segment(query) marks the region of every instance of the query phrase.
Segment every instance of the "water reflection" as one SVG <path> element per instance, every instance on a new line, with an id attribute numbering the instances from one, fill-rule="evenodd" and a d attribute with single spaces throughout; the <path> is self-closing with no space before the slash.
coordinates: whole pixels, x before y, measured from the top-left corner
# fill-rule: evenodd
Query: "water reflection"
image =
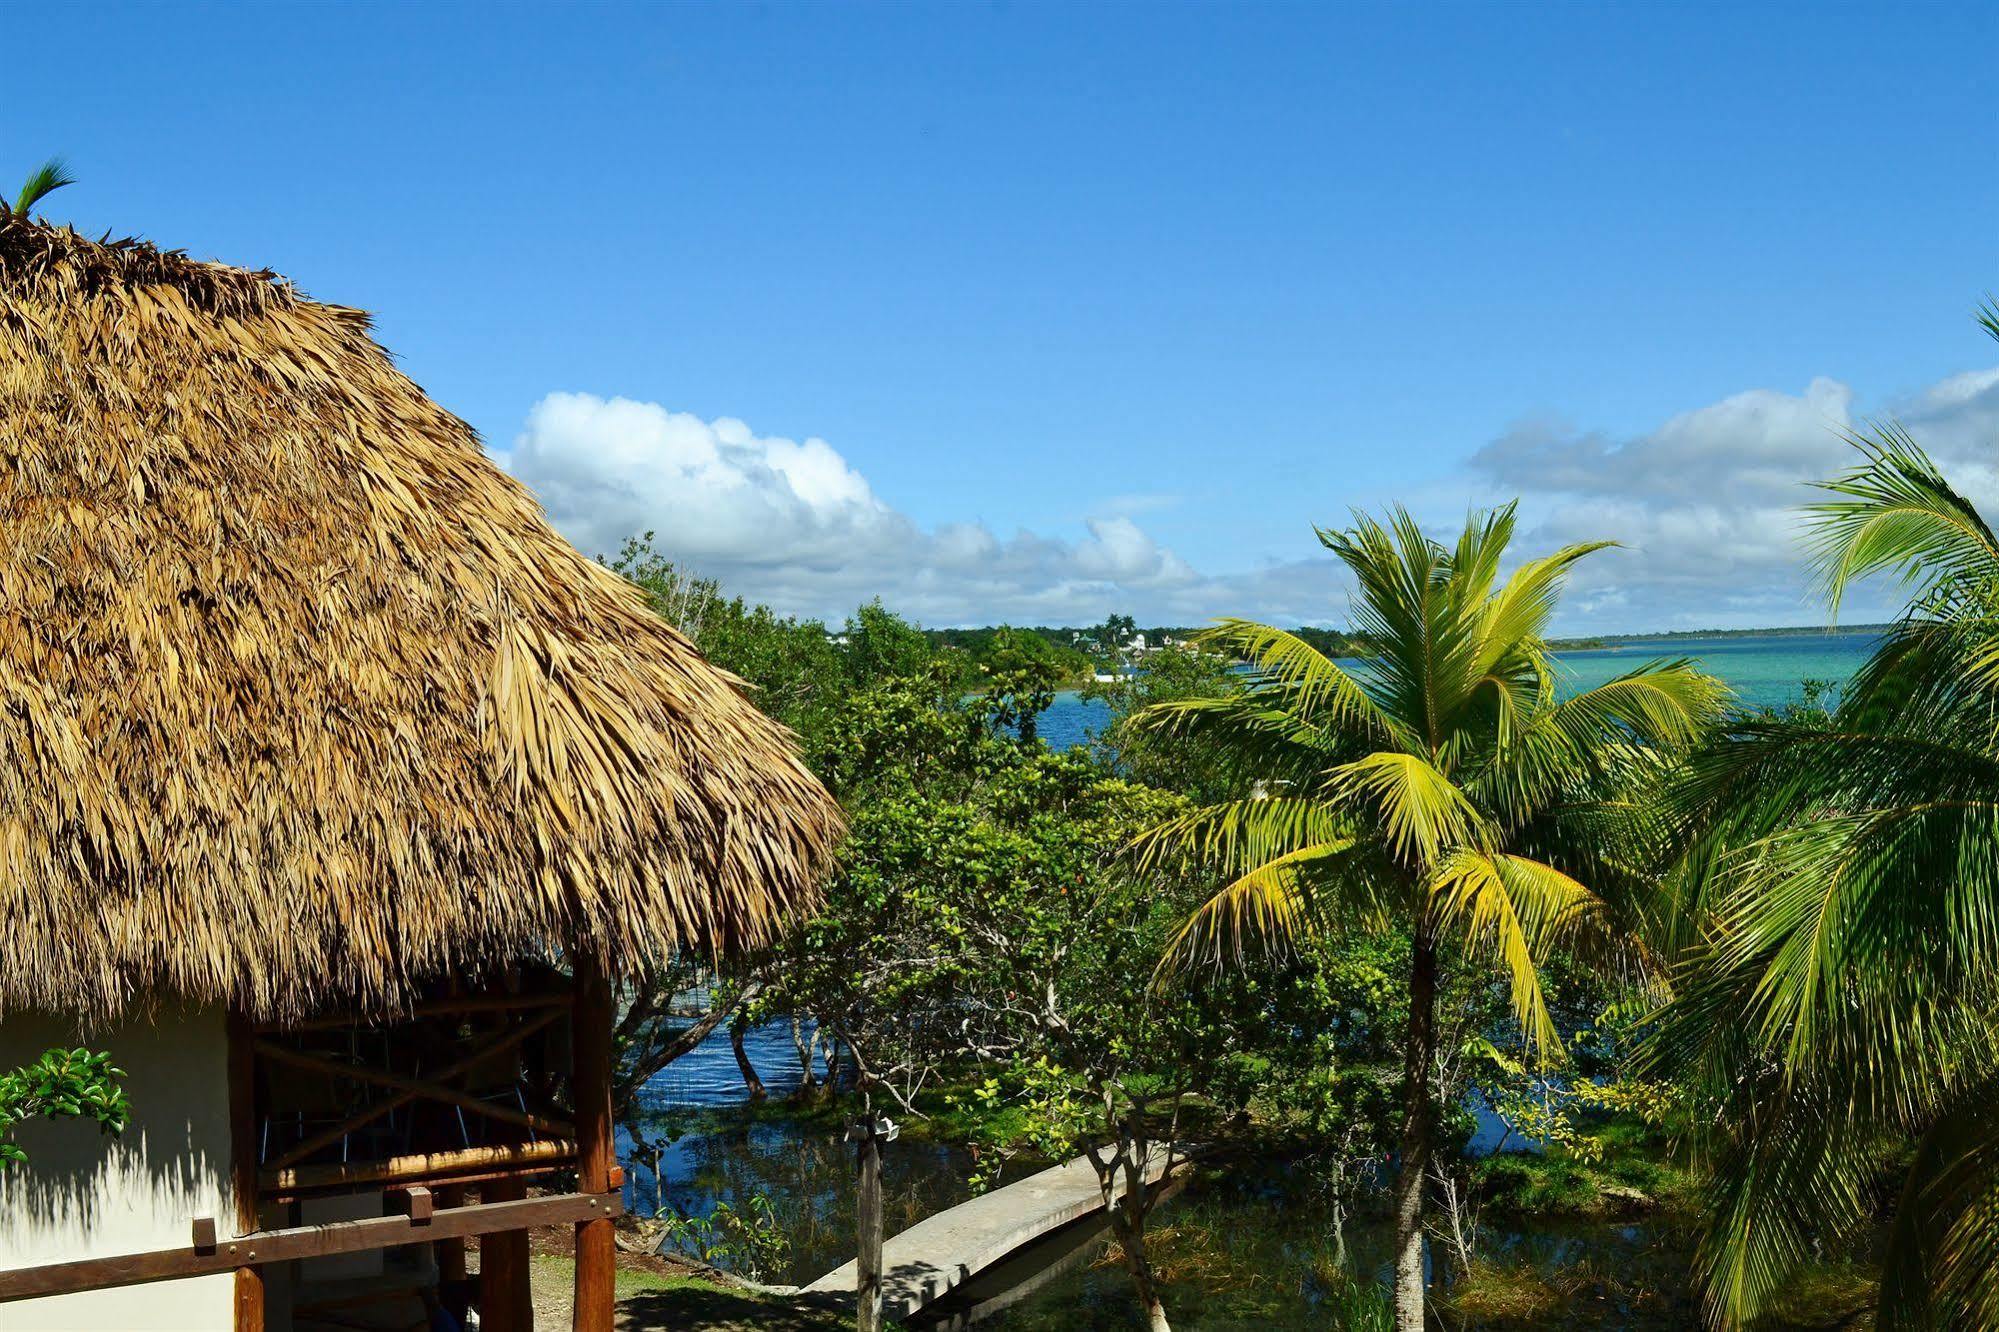
<path id="1" fill-rule="evenodd" d="M 666 1205 L 694 1217 L 765 1195 L 792 1244 L 787 1265 L 766 1279 L 802 1285 L 852 1258 L 855 1234 L 853 1157 L 837 1118 L 783 1103 L 802 1080 L 788 1023 L 750 1032 L 746 1046 L 772 1096 L 768 1106 L 750 1107 L 725 1036 L 683 1057 L 646 1092 L 644 1112 L 621 1138 L 629 1206 L 642 1216 Z M 1155 1258 L 1176 1330 L 1351 1328 L 1354 1302 L 1377 1304 L 1390 1273 L 1391 1236 L 1380 1222 L 1340 1223 L 1347 1214 L 1320 1184 L 1329 1174 L 1297 1161 L 1264 1168 L 1240 1163 L 1205 1171 L 1155 1214 Z M 1489 1222 L 1479 1228 L 1479 1255 L 1503 1268 L 1526 1268 L 1546 1279 L 1546 1301 L 1528 1326 L 1655 1330 L 1697 1326 L 1697 1311 L 1685 1294 L 1688 1240 L 1658 1224 L 1534 1222 L 1531 1231 Z M 1101 1232 L 1088 1223 L 1064 1230 L 968 1287 L 948 1313 L 997 1332 L 1044 1332 L 1145 1327 L 1128 1282 Z M 890 1235 L 970 1197 L 968 1151 L 907 1136 L 883 1154 L 886 1225 Z"/>
<path id="2" fill-rule="evenodd" d="M 1310 1169 L 1262 1171 L 1240 1166 L 1234 1171 L 1205 1171 L 1157 1214 L 1152 1242 L 1168 1311 L 1178 1332 L 1250 1328 L 1327 1332 L 1380 1326 L 1390 1283 L 1393 1233 L 1381 1220 L 1340 1225 L 1341 1210 L 1315 1186 Z M 1698 1310 L 1684 1289 L 1689 1253 L 1685 1238 L 1649 1225 L 1536 1222 L 1532 1231 L 1492 1223 L 1479 1227 L 1480 1259 L 1504 1269 L 1525 1268 L 1541 1279 L 1540 1302 L 1529 1319 L 1490 1326 L 1619 1329 L 1654 1332 L 1698 1326 Z M 1105 1233 L 1096 1228 L 1023 1256 L 992 1280 L 968 1284 L 950 1327 L 972 1321 L 988 1332 L 1064 1332 L 1070 1329 L 1143 1329 L 1148 1325 Z M 1452 1272 L 1432 1269 L 1433 1290 L 1445 1297 L 1452 1291 Z M 1462 1316 L 1444 1318 L 1445 1326 L 1468 1329 L 1488 1325 Z M 1005 1284 L 1032 1288 L 1018 1300 L 1006 1297 Z"/>

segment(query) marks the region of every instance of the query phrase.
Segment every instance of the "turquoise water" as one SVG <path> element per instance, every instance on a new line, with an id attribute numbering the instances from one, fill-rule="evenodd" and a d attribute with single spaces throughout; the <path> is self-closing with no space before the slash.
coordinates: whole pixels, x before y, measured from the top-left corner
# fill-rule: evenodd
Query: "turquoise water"
<path id="1" fill-rule="evenodd" d="M 1633 641 L 1606 649 L 1558 653 L 1570 690 L 1591 687 L 1655 660 L 1689 658 L 1731 686 L 1737 706 L 1747 709 L 1780 708 L 1801 698 L 1803 681 L 1809 679 L 1845 683 L 1864 662 L 1879 639 L 1873 631 L 1831 631 L 1811 634 Z M 1052 748 L 1065 748 L 1086 742 L 1110 722 L 1110 710 L 1101 702 L 1086 700 L 1074 691 L 1064 691 L 1039 721 L 1039 734 Z"/>
<path id="2" fill-rule="evenodd" d="M 1602 650 L 1567 652 L 1558 656 L 1577 688 L 1593 686 L 1654 660 L 1691 658 L 1704 670 L 1728 683 L 1735 692 L 1737 705 L 1746 709 L 1779 708 L 1800 700 L 1803 680 L 1811 679 L 1843 684 L 1862 666 L 1880 640 L 1873 631 L 1844 631 L 1813 634 L 1640 641 Z"/>

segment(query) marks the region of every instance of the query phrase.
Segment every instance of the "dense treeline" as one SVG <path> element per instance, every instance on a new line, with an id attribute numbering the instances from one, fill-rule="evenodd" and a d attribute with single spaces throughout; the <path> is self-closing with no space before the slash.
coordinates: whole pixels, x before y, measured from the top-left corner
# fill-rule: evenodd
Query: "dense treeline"
<path id="1" fill-rule="evenodd" d="M 1471 1130 L 1470 1099 L 1497 1106 L 1530 1137 L 1593 1141 L 1546 1073 L 1507 1057 L 1461 1057 L 1468 1041 L 1518 1047 L 1520 1023 L 1505 990 L 1491 987 L 1478 934 L 1432 938 L 1406 919 L 1300 934 L 1281 958 L 1242 973 L 1179 965 L 1219 882 L 1197 835 L 1179 851 L 1134 854 L 1141 841 L 1252 799 L 1269 776 L 1271 755 L 1233 744 L 1228 727 L 1162 726 L 1162 717 L 1267 710 L 1286 654 L 1351 651 L 1352 638 L 1272 631 L 1262 639 L 1234 621 L 1217 631 L 1148 639 L 1141 656 L 1128 619 L 1093 630 L 1137 668 L 1085 686 L 1117 719 L 1086 749 L 1054 754 L 1034 738 L 1033 717 L 1048 705 L 1057 676 L 1025 631 L 1001 629 L 961 637 L 923 632 L 877 602 L 860 607 L 836 628 L 778 615 L 685 575 L 636 541 L 617 563 L 713 660 L 746 678 L 766 708 L 798 732 L 810 763 L 841 799 L 851 823 L 847 847 L 821 913 L 776 954 L 717 978 L 693 958 L 633 989 L 621 1023 L 625 1093 L 710 1031 L 796 1017 L 805 1059 L 825 1045 L 865 1099 L 905 1116 L 947 1117 L 980 1146 L 989 1171 L 1022 1152 L 1051 1158 L 1095 1151 L 1108 1188 L 1160 1141 L 1244 1136 L 1312 1164 L 1344 1213 L 1365 1217 L 1390 1202 L 1378 1162 L 1407 1136 L 1400 1080 L 1412 1014 L 1452 1055 L 1428 1084 L 1426 1125 L 1440 1159 L 1416 1178 L 1441 1178 L 1469 1198 L 1478 1166 L 1455 1155 Z M 1588 968 L 1556 958 L 1537 977 L 1536 1029 L 1599 1027 L 1624 990 Z M 1148 1241 L 1149 1202 L 1115 1212 L 1120 1255 L 1155 1326 L 1168 1320 Z M 717 983 L 714 1011 L 690 1030 L 667 1002 L 698 979 Z M 1437 958 L 1427 1015 L 1401 979 L 1420 951 Z M 1579 1066 L 1611 1070 L 1594 1045 Z"/>
<path id="2" fill-rule="evenodd" d="M 634 545 L 619 566 L 788 724 L 847 811 L 851 834 L 821 911 L 779 950 L 718 978 L 729 1021 L 792 1017 L 837 1051 L 852 1095 L 909 1116 L 950 1122 L 993 1161 L 1090 1153 L 1110 1199 L 1117 1255 L 1148 1325 L 1166 1328 L 1173 1297 L 1133 1164 L 1187 1137 L 1283 1159 L 1336 1200 L 1335 1217 L 1376 1215 L 1395 1235 L 1393 1309 L 1346 1262 L 1343 1222 L 1331 1236 L 1318 1316 L 1329 1326 L 1544 1325 L 1590 1281 L 1619 1309 L 1643 1297 L 1603 1271 L 1563 1283 L 1502 1261 L 1480 1216 L 1503 1211 L 1517 1227 L 1653 1210 L 1698 1239 L 1686 1262 L 1686 1296 L 1715 1327 L 1999 1327 L 1999 652 L 1999 537 L 1910 437 L 1891 427 L 1855 440 L 1857 460 L 1806 513 L 1810 553 L 1831 611 L 1858 579 L 1887 574 L 1910 586 L 1909 605 L 1852 683 L 1776 714 L 1742 714 L 1721 685 L 1682 661 L 1645 662 L 1595 689 L 1564 697 L 1546 634 L 1568 573 L 1603 542 L 1511 561 L 1512 507 L 1474 515 L 1449 543 L 1398 511 L 1318 534 L 1357 585 L 1348 631 L 1288 630 L 1232 618 L 1194 635 L 1113 620 L 1092 630 L 923 631 L 873 603 L 832 632 L 727 598 Z M 1089 683 L 1114 720 L 1088 747 L 1055 754 L 1034 733 L 1071 652 L 1135 667 Z M 675 1045 L 659 999 L 688 979 L 673 971 L 633 988 L 622 1033 L 636 1078 Z M 1483 1156 L 1468 1152 L 1475 1111 L 1504 1130 Z"/>
<path id="3" fill-rule="evenodd" d="M 1010 630 L 1039 638 L 1078 676 L 1130 665 L 1166 648 L 1188 644 L 1199 638 L 1210 626 L 1161 625 L 1139 626 L 1129 616 L 1112 615 L 1105 623 L 1092 626 L 1032 626 Z M 957 648 L 977 656 L 987 651 L 995 636 L 1009 632 L 1010 626 L 927 630 L 928 637 L 940 647 Z M 1324 627 L 1304 626 L 1291 631 L 1302 641 L 1331 657 L 1355 656 L 1363 647 L 1355 635 Z"/>

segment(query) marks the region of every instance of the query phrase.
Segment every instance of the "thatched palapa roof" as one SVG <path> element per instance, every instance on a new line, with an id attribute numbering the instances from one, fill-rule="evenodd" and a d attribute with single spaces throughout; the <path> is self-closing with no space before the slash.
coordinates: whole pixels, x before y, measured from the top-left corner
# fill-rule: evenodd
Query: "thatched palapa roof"
<path id="1" fill-rule="evenodd" d="M 838 809 L 798 761 L 789 736 L 649 609 L 638 592 L 558 537 L 526 490 L 490 463 L 469 426 L 432 403 L 371 338 L 365 313 L 307 300 L 279 278 L 19 220 L 0 220 L 0 1011 L 26 1005 L 96 1019 L 157 996 L 239 1003 L 261 1017 L 288 1017 L 331 1002 L 392 1007 L 419 981 L 557 947 L 588 948 L 619 970 L 674 948 L 754 945 L 806 902 L 838 831 Z"/>

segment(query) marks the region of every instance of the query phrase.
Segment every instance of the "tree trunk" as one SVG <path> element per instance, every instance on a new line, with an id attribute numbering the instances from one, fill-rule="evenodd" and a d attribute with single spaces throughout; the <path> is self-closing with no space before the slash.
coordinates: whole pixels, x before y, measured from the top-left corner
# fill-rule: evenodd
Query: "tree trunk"
<path id="1" fill-rule="evenodd" d="M 794 1016 L 791 1020 L 791 1031 L 795 1049 L 801 1065 L 801 1078 L 798 1095 L 802 1098 L 810 1098 L 817 1090 L 817 1078 L 815 1061 L 819 1037 L 816 1029 L 809 1043 L 804 1035 L 802 1019 Z"/>
<path id="2" fill-rule="evenodd" d="M 666 1069 L 671 1063 L 701 1045 L 725 1021 L 760 992 L 761 983 L 752 982 L 743 986 L 727 1004 L 715 1004 L 698 1019 L 655 1045 L 654 1029 L 661 1007 L 673 996 L 651 991 L 636 995 L 623 1013 L 614 1032 L 614 1048 L 622 1052 L 613 1076 L 613 1113 L 621 1122 L 632 1117 L 637 1107 L 637 1092 L 651 1079 Z"/>
<path id="3" fill-rule="evenodd" d="M 739 1017 L 730 1026 L 730 1040 L 733 1054 L 751 1101 L 760 1102 L 766 1098 L 766 1090 L 747 1054 L 745 1046 L 747 1023 Z"/>
<path id="4" fill-rule="evenodd" d="M 1111 1170 L 1114 1181 L 1120 1164 L 1125 1178 L 1122 1193 L 1107 1209 L 1113 1233 L 1124 1255 L 1125 1263 L 1151 1332 L 1172 1332 L 1145 1245 L 1151 1200 L 1146 1178 L 1151 1149 L 1144 1098 L 1137 1098 L 1119 1123 L 1118 1157 Z"/>
<path id="5" fill-rule="evenodd" d="M 1114 1234 L 1124 1255 L 1125 1265 L 1134 1285 L 1134 1291 L 1146 1315 L 1150 1332 L 1172 1332 L 1145 1245 L 1145 1212 L 1143 1200 L 1132 1199 L 1131 1190 L 1145 1191 L 1142 1156 L 1137 1171 L 1127 1171 L 1126 1195 L 1109 1209 Z"/>
<path id="6" fill-rule="evenodd" d="M 824 1086 L 828 1095 L 837 1095 L 840 1088 L 844 1059 L 843 1049 L 837 1037 L 829 1035 L 827 1039 L 826 1056 L 827 1073 Z"/>
<path id="7" fill-rule="evenodd" d="M 1423 1211 L 1425 1181 L 1431 1153 L 1429 1080 L 1435 1045 L 1434 1006 L 1437 967 L 1434 937 L 1426 923 L 1418 923 L 1413 950 L 1406 1048 L 1403 1133 L 1395 1193 L 1396 1253 L 1394 1303 L 1396 1332 L 1425 1332 L 1425 1277 Z"/>

